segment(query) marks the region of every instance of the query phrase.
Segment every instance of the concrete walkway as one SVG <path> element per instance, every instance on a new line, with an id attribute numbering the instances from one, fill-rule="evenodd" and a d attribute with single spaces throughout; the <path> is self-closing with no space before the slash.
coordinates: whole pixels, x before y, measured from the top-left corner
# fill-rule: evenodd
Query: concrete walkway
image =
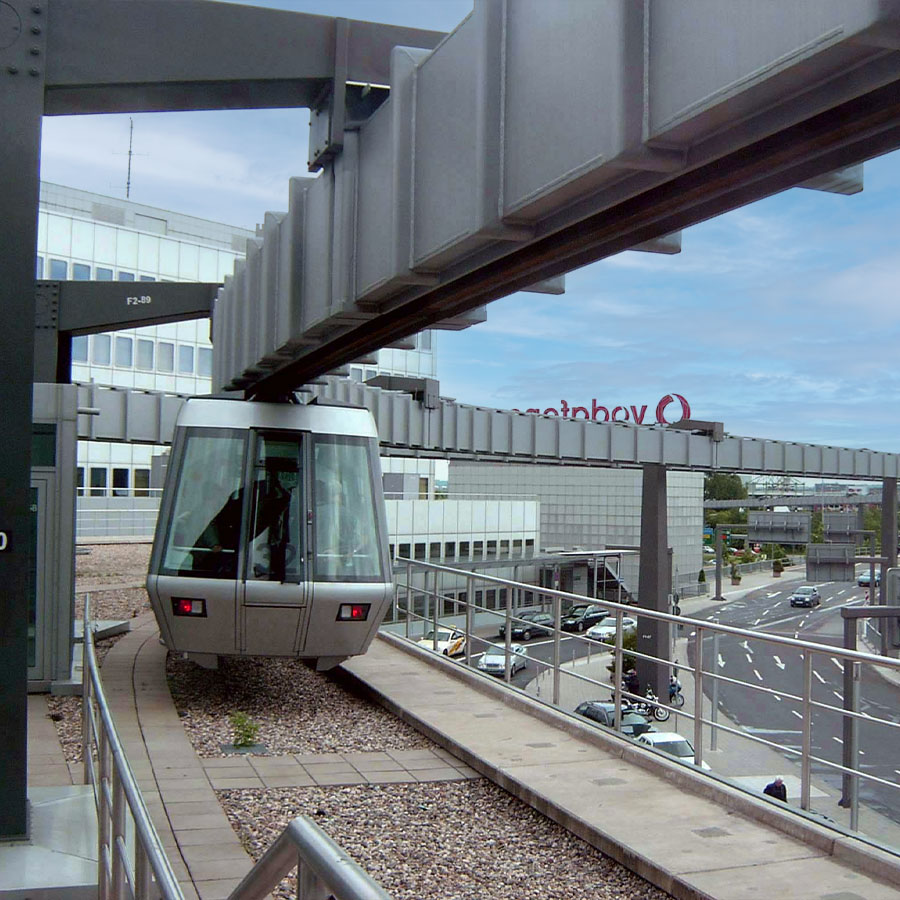
<path id="1" fill-rule="evenodd" d="M 390 636 L 379 636 L 367 655 L 343 664 L 347 678 L 438 743 L 443 750 L 319 757 L 275 757 L 199 759 L 191 747 L 166 688 L 164 655 L 151 614 L 132 620 L 133 631 L 109 650 L 101 673 L 119 733 L 164 847 L 187 897 L 210 900 L 225 899 L 251 865 L 216 798 L 216 788 L 393 782 L 487 777 L 676 897 L 727 900 L 896 900 L 900 891 L 899 860 L 800 819 L 772 805 L 641 750 L 626 740 L 580 724 L 451 661 Z M 28 731 L 34 776 L 69 785 L 80 776 L 63 762 L 53 734 L 44 726 Z"/>

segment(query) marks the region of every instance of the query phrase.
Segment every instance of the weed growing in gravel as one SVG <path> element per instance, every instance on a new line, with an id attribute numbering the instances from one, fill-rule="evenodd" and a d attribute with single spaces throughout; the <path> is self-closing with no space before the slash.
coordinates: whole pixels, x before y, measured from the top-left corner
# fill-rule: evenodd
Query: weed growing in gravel
<path id="1" fill-rule="evenodd" d="M 260 728 L 260 726 L 256 723 L 245 713 L 238 711 L 231 714 L 229 718 L 234 734 L 234 739 L 233 743 L 236 748 L 252 746 L 256 743 Z"/>

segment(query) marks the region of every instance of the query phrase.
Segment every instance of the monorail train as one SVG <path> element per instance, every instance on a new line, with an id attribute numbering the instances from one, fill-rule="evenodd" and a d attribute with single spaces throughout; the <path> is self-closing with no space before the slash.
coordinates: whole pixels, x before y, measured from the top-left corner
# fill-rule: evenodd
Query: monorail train
<path id="1" fill-rule="evenodd" d="M 393 591 L 376 431 L 371 414 L 365 409 L 314 402 L 307 405 L 193 397 L 186 402 L 178 418 L 146 585 L 164 644 L 172 651 L 212 668 L 221 656 L 283 656 L 304 659 L 321 671 L 366 651 L 391 601 Z"/>

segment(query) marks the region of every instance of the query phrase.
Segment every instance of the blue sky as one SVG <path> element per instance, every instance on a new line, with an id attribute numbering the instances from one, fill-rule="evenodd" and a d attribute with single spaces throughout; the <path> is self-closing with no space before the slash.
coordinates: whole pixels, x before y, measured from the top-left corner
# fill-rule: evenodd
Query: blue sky
<path id="1" fill-rule="evenodd" d="M 662 396 L 679 393 L 689 400 L 694 417 L 722 421 L 731 434 L 900 451 L 900 420 L 893 406 L 900 380 L 893 365 L 900 339 L 898 201 L 900 158 L 896 153 L 865 164 L 865 192 L 849 197 L 796 189 L 686 230 L 681 254 L 672 257 L 630 252 L 569 274 L 565 296 L 518 294 L 490 305 L 487 323 L 460 333 L 439 335 L 441 393 L 464 402 L 500 408 L 559 407 L 562 400 L 572 405 L 645 406 L 650 421 Z M 265 211 L 285 209 L 289 176 L 305 174 L 308 117 L 305 110 L 135 115 L 131 200 L 248 227 L 262 220 Z M 45 118 L 41 169 L 45 180 L 124 197 L 129 116 Z M 451 30 L 472 7 L 469 0 L 286 0 L 257 5 L 443 30 Z"/>

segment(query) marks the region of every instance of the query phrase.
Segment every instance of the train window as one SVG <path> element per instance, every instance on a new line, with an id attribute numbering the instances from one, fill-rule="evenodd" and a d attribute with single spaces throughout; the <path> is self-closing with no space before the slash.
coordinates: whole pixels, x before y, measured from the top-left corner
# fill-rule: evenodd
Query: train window
<path id="1" fill-rule="evenodd" d="M 298 435 L 286 436 L 259 434 L 254 466 L 249 559 L 247 572 L 249 579 L 275 581 L 300 581 L 304 556 L 302 543 L 301 486 L 300 439 Z"/>
<path id="2" fill-rule="evenodd" d="M 171 521 L 163 553 L 162 573 L 198 577 L 236 579 L 241 520 L 241 491 L 246 432 L 221 429 L 187 429 L 182 461 L 176 485 Z"/>
<path id="3" fill-rule="evenodd" d="M 374 441 L 364 439 L 329 437 L 315 439 L 313 454 L 314 526 L 315 555 L 314 579 L 326 581 L 377 581 L 383 578 L 374 488 Z"/>

